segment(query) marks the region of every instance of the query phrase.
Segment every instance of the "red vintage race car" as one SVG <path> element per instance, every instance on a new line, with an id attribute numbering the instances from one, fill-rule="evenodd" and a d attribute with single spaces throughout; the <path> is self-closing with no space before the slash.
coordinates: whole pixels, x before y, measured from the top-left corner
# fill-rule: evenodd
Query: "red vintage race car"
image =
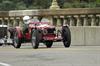
<path id="1" fill-rule="evenodd" d="M 10 29 L 9 30 L 11 34 L 11 38 L 13 39 L 13 46 L 16 48 L 20 48 L 22 43 L 29 42 L 31 42 L 33 48 L 36 49 L 39 47 L 39 43 L 44 43 L 45 44 L 47 48 L 51 48 L 53 44 L 53 42 L 62 41 L 65 47 L 70 47 L 71 41 L 71 33 L 69 27 L 67 25 L 65 26 L 60 27 L 60 29 L 56 29 L 56 27 L 52 25 L 50 25 L 49 21 L 48 23 L 49 20 L 45 18 L 44 18 L 39 22 L 40 21 L 36 21 L 35 17 L 34 19 L 31 19 L 29 25 L 28 23 L 28 28 L 24 30 L 20 27 L 18 26 L 14 27 L 16 28 Z"/>

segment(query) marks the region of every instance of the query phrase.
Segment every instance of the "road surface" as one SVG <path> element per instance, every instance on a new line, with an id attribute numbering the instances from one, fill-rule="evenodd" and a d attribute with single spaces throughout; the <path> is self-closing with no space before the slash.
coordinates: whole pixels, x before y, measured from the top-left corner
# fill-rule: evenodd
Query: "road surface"
<path id="1" fill-rule="evenodd" d="M 100 46 L 72 46 L 69 48 L 64 48 L 63 45 L 55 45 L 51 48 L 47 48 L 43 45 L 42 47 L 42 45 L 37 49 L 32 49 L 31 45 L 29 44 L 30 45 L 26 44 L 28 45 L 23 45 L 20 49 L 16 49 L 11 46 L 1 46 L 0 49 L 0 66 L 100 66 Z"/>

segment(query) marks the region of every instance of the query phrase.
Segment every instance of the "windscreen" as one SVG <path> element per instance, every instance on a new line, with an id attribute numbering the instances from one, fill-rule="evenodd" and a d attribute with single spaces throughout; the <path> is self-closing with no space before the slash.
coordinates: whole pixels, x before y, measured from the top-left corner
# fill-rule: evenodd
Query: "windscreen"
<path id="1" fill-rule="evenodd" d="M 51 21 L 46 18 L 42 18 L 41 22 L 49 22 Z"/>
<path id="2" fill-rule="evenodd" d="M 34 18 L 29 21 L 33 22 L 40 22 L 39 19 L 35 18 Z"/>

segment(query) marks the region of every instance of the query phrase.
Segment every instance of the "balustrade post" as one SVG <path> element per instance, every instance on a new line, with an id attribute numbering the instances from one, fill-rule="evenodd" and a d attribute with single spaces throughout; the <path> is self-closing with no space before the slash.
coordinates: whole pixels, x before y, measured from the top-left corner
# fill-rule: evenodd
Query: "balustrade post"
<path id="1" fill-rule="evenodd" d="M 14 21 L 13 23 L 13 19 L 14 18 L 10 17 L 10 23 L 9 23 L 11 28 L 12 26 L 13 28 Z"/>
<path id="2" fill-rule="evenodd" d="M 99 17 L 99 27 L 100 25 L 100 15 Z"/>
<path id="3" fill-rule="evenodd" d="M 68 19 L 64 18 L 63 25 L 64 26 L 68 25 L 67 20 Z"/>
<path id="4" fill-rule="evenodd" d="M 97 16 L 93 15 L 91 17 L 91 26 L 96 26 L 96 17 Z"/>
<path id="5" fill-rule="evenodd" d="M 57 27 L 61 26 L 61 19 L 59 18 L 57 18 Z"/>
<path id="6" fill-rule="evenodd" d="M 79 14 L 78 16 L 75 16 L 77 20 L 77 24 L 75 25 L 79 26 L 82 26 Z"/>
<path id="7" fill-rule="evenodd" d="M 59 21 L 59 26 L 63 26 L 64 22 L 64 16 L 60 16 L 59 20 L 60 22 Z"/>
<path id="8" fill-rule="evenodd" d="M 88 26 L 88 19 L 87 15 L 85 16 L 84 14 L 84 21 L 83 26 Z"/>
<path id="9" fill-rule="evenodd" d="M 2 23 L 4 26 L 4 18 L 2 18 Z"/>
<path id="10" fill-rule="evenodd" d="M 17 26 L 16 25 L 16 18 L 13 18 L 13 27 Z"/>
<path id="11" fill-rule="evenodd" d="M 2 25 L 4 25 L 4 19 L 2 18 L 0 19 L 2 23 Z"/>
<path id="12" fill-rule="evenodd" d="M 72 18 L 72 16 L 68 16 L 70 21 L 70 25 L 69 23 L 70 26 L 74 26 L 73 16 Z"/>
<path id="13" fill-rule="evenodd" d="M 100 26 L 100 15 L 96 15 L 98 18 L 98 26 Z"/>
<path id="14" fill-rule="evenodd" d="M 0 22 L 1 22 L 0 24 L 4 23 L 2 21 L 2 18 L 0 18 Z"/>
<path id="15" fill-rule="evenodd" d="M 17 17 L 16 20 L 16 25 L 14 26 L 20 26 L 21 28 L 22 24 L 22 19 L 19 17 Z"/>
<path id="16" fill-rule="evenodd" d="M 47 18 L 50 20 L 50 24 L 53 25 L 53 17 L 52 16 Z"/>
<path id="17" fill-rule="evenodd" d="M 100 25 L 100 19 L 99 21 L 99 27 Z"/>
<path id="18" fill-rule="evenodd" d="M 10 27 L 10 19 L 8 17 L 8 27 Z"/>
<path id="19" fill-rule="evenodd" d="M 23 21 L 21 16 L 19 19 L 19 26 L 22 27 L 23 25 Z"/>
<path id="20" fill-rule="evenodd" d="M 4 24 L 8 25 L 9 20 L 10 19 L 6 17 L 5 19 L 4 17 L 4 21 L 8 22 Z"/>
<path id="21" fill-rule="evenodd" d="M 54 16 L 53 25 L 56 26 L 57 26 L 57 20 L 58 16 Z"/>
<path id="22" fill-rule="evenodd" d="M 12 22 L 12 26 L 15 27 L 16 22 L 14 17 L 11 17 Z"/>
<path id="23" fill-rule="evenodd" d="M 19 17 L 16 17 L 15 20 L 15 26 L 19 26 Z"/>

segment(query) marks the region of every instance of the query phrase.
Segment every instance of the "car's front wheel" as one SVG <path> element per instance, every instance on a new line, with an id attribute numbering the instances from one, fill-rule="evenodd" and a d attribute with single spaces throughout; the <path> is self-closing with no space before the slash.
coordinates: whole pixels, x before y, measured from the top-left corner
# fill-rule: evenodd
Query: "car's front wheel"
<path id="1" fill-rule="evenodd" d="M 37 30 L 32 30 L 31 40 L 32 44 L 32 47 L 35 49 L 37 49 L 39 45 L 39 31 Z"/>
<path id="2" fill-rule="evenodd" d="M 63 43 L 65 47 L 70 47 L 71 41 L 71 34 L 70 30 L 68 26 L 63 26 L 62 29 L 62 33 Z"/>

